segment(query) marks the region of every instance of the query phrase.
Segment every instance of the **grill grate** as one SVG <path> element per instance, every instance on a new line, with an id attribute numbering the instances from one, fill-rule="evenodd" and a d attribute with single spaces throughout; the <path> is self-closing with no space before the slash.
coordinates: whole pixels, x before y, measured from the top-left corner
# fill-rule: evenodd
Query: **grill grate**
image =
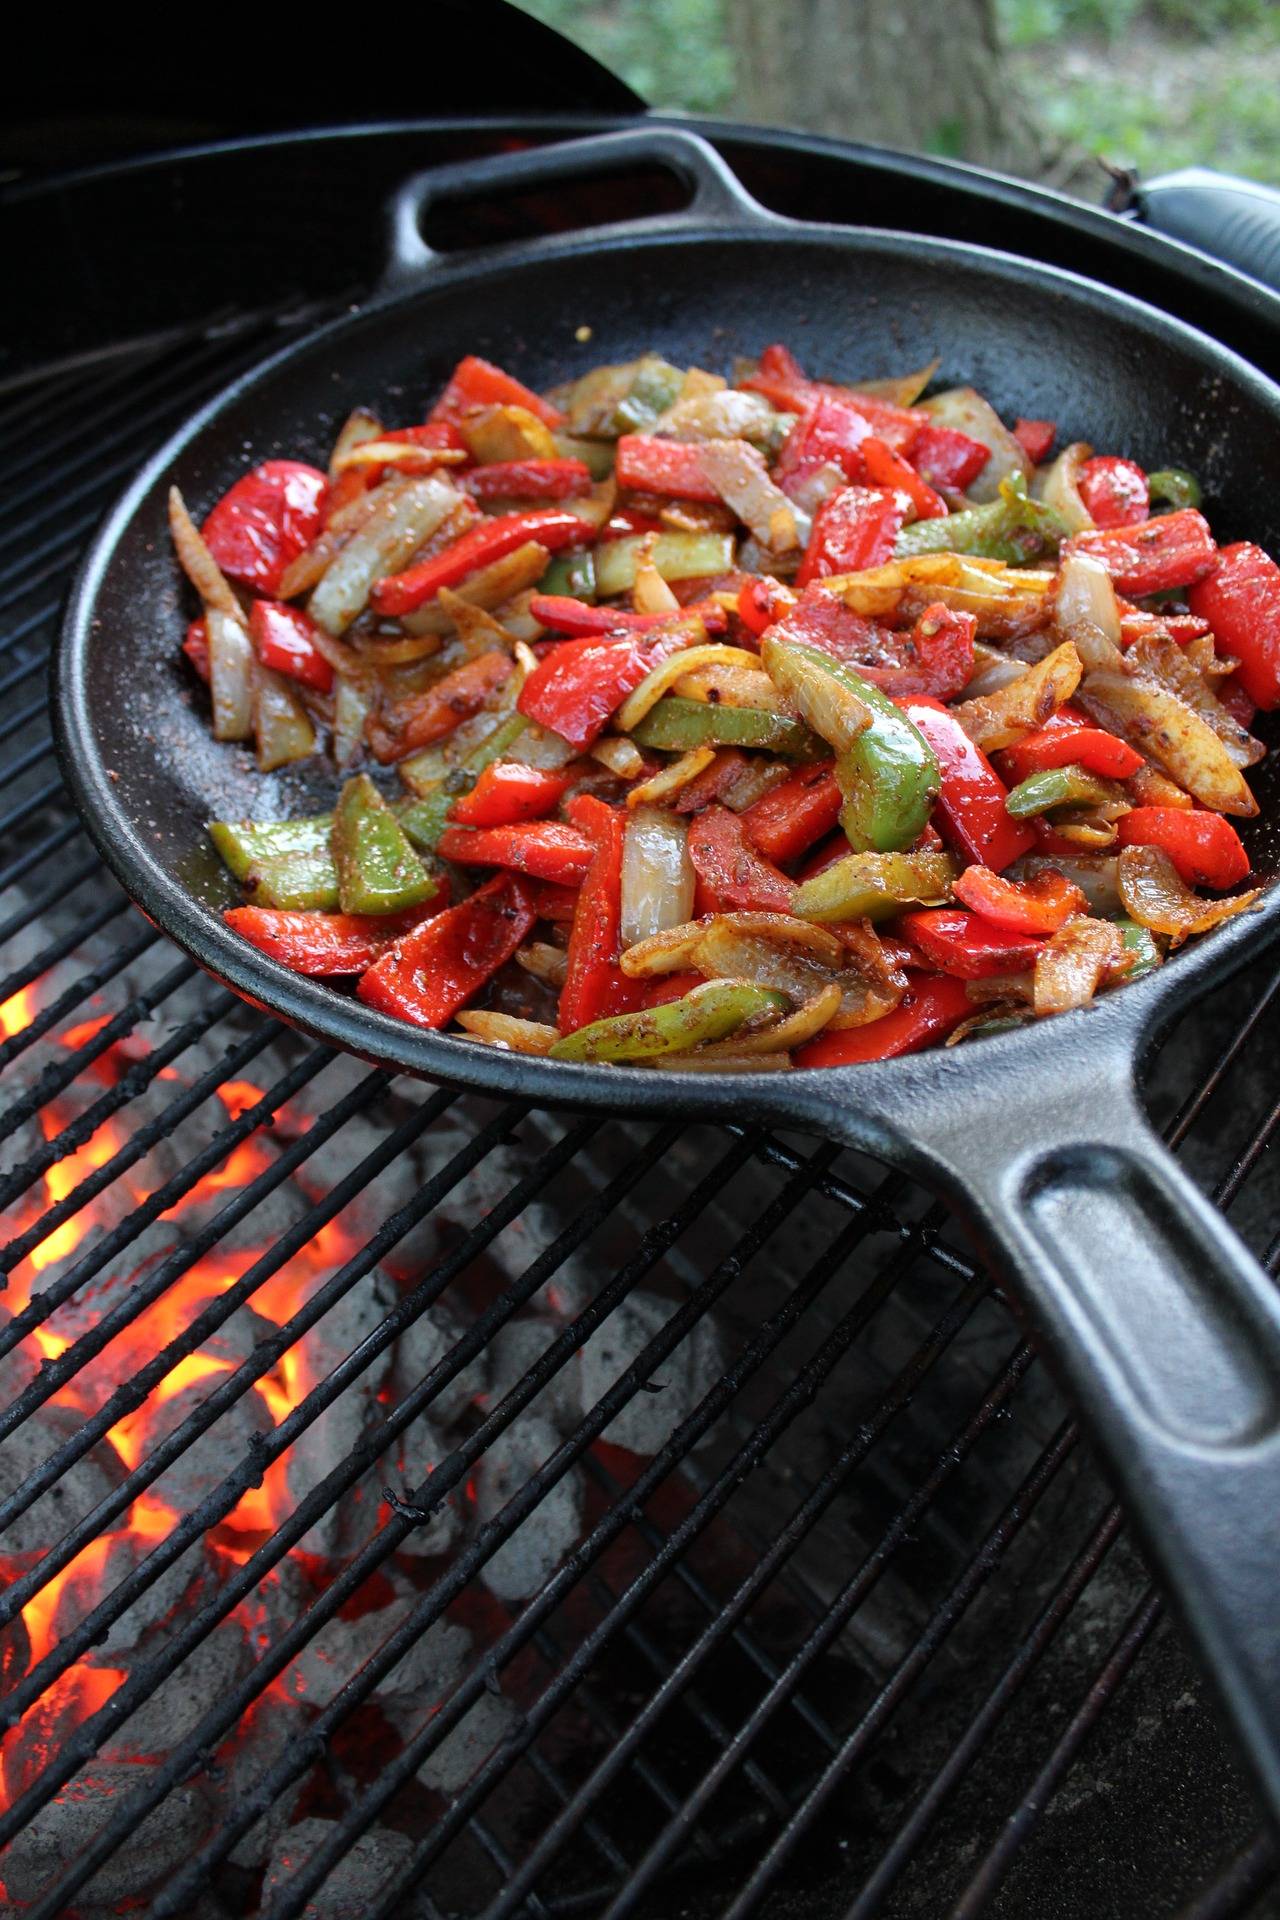
<path id="1" fill-rule="evenodd" d="M 3 1561 L 0 1876 L 32 1920 L 131 1900 L 157 1916 L 348 1911 L 336 1892 L 361 1858 L 360 1911 L 442 1919 L 670 1914 L 675 1872 L 682 1914 L 984 1915 L 1133 1914 L 1158 1879 L 1160 1910 L 1198 1920 L 1263 1912 L 1275 1859 L 1114 1506 L 1033 1350 L 940 1209 L 907 1180 L 833 1147 L 756 1130 L 577 1119 L 403 1083 L 298 1040 L 205 979 L 128 909 L 71 818 L 53 762 L 40 685 L 66 572 L 113 491 L 176 419 L 313 314 L 294 308 L 216 322 L 25 386 L 0 404 L 0 736 L 6 743 L 0 881 L 4 1271 L 9 1281 L 0 1448 L 27 1463 L 0 1484 L 0 1546 L 68 1487 L 64 1518 L 43 1550 Z M 1270 1145 L 1279 1112 L 1257 1067 L 1275 1033 L 1275 967 L 1258 967 L 1195 1014 L 1154 1063 L 1151 1097 L 1170 1136 L 1273 1271 L 1280 1260 Z M 255 1619 L 254 1652 L 150 1765 L 134 1764 L 102 1819 L 32 1872 L 32 1837 L 174 1676 L 187 1687 L 220 1622 Z M 51 1607 L 197 1447 L 265 1393 L 328 1314 L 361 1309 L 359 1334 L 263 1428 L 234 1433 L 190 1500 L 65 1625 Z M 126 1456 L 114 1482 L 80 1500 L 77 1477 L 264 1299 L 277 1302 L 250 1345 L 182 1389 L 183 1418 Z M 398 1472 L 394 1450 L 535 1305 L 542 1339 L 466 1407 L 438 1458 Z M 376 1416 L 349 1446 L 313 1453 L 285 1511 L 229 1539 L 227 1520 L 372 1379 Z M 407 1557 L 416 1535 L 476 1501 L 475 1485 L 533 1417 L 551 1437 L 545 1457 L 511 1455 L 499 1492 L 446 1554 Z M 393 1575 L 402 1601 L 318 1699 L 289 1681 L 329 1630 L 369 1619 Z M 571 1497 L 579 1519 L 532 1597 L 505 1598 L 493 1568 Z M 218 1576 L 115 1669 L 109 1635 L 212 1549 Z M 641 1297 L 656 1302 L 602 1392 L 562 1405 L 593 1335 L 618 1325 Z M 392 1491 L 376 1532 L 322 1563 L 308 1547 L 375 1472 Z M 408 1379 L 386 1367 L 441 1297 L 468 1303 L 455 1340 Z M 185 1838 L 143 1895 L 111 1893 L 156 1808 Z M 437 1689 L 394 1677 L 464 1626 L 471 1650 Z M 74 1685 L 84 1697 L 20 1769 L 15 1744 Z M 287 1709 L 288 1735 L 228 1764 L 229 1743 Z M 218 1286 L 187 1315 L 165 1313 L 194 1275 L 221 1260 Z M 670 1383 L 712 1338 L 716 1357 L 681 1398 Z M 652 1443 L 623 1447 L 611 1422 L 645 1413 Z M 122 1372 L 111 1356 L 140 1327 L 149 1343 Z M 283 1300 L 282 1284 L 308 1262 L 314 1285 Z"/>

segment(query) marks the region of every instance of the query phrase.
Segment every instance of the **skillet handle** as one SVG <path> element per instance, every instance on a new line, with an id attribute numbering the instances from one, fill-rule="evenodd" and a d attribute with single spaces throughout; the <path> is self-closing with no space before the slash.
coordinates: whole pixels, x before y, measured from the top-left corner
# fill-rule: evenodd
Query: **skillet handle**
<path id="1" fill-rule="evenodd" d="M 936 1100 L 913 1135 L 917 1165 L 946 1189 L 996 1264 L 1006 1272 L 1097 1442 L 1208 1669 L 1272 1814 L 1280 1819 L 1280 1292 L 1152 1131 L 1138 1101 L 1130 1060 L 1108 1049 L 1050 1081 L 1020 1082 L 1007 1073 L 982 1125 L 967 1101 Z"/>
<path id="2" fill-rule="evenodd" d="M 750 195 L 712 145 L 698 136 L 675 128 L 643 126 L 429 169 L 411 177 L 396 191 L 388 210 L 388 264 L 381 283 L 384 291 L 400 292 L 418 285 L 457 255 L 442 255 L 427 244 L 420 227 L 431 206 L 626 172 L 657 164 L 672 172 L 692 190 L 689 204 L 679 211 L 621 223 L 599 231 L 677 233 L 685 228 L 732 225 L 773 227 L 790 223 L 763 207 Z"/>

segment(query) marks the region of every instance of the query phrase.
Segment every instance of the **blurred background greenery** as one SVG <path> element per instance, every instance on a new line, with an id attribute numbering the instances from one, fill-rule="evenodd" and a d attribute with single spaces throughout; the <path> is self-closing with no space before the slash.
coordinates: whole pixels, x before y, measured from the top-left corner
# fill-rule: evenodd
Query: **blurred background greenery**
<path id="1" fill-rule="evenodd" d="M 808 118 L 805 91 L 752 83 L 755 43 L 743 35 L 744 0 L 517 0 L 528 11 L 576 41 L 628 81 L 655 108 L 802 125 L 1005 167 L 1099 199 L 1107 186 L 1098 158 L 1149 174 L 1199 162 L 1280 185 L 1280 4 L 1275 0 L 975 0 L 1001 82 L 990 91 L 1030 137 L 994 140 L 990 126 L 952 109 L 929 118 L 930 70 L 936 71 L 937 48 L 927 49 L 915 139 L 903 136 L 901 119 L 877 128 L 875 98 L 861 101 L 842 126 L 830 99 Z M 955 8 L 942 0 L 909 0 L 887 19 L 889 32 L 905 17 L 912 33 L 944 38 L 963 29 Z M 831 0 L 811 8 L 812 31 L 826 34 L 827 67 L 843 22 L 854 36 L 864 25 L 869 0 Z M 911 41 L 901 49 L 910 77 Z"/>

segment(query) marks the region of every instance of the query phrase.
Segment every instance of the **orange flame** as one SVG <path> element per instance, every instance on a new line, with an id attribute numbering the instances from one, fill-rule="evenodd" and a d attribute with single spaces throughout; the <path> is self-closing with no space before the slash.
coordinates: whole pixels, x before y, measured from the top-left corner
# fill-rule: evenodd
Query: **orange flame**
<path id="1" fill-rule="evenodd" d="M 5 1039 L 13 1037 L 25 1030 L 35 1017 L 36 1005 L 34 990 L 28 986 L 0 1003 L 0 1033 Z"/>

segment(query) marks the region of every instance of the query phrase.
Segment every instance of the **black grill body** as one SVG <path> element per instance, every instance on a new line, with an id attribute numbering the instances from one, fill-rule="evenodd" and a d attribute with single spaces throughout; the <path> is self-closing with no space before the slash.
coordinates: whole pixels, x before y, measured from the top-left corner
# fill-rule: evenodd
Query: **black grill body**
<path id="1" fill-rule="evenodd" d="M 658 1915 L 1257 1916 L 1276 1912 L 1273 1849 L 1101 1475 L 1006 1303 L 929 1195 L 857 1156 L 758 1130 L 576 1118 L 422 1088 L 306 1045 L 204 979 L 126 906 L 82 837 L 52 763 L 41 676 L 64 584 L 100 512 L 174 423 L 246 366 L 374 283 L 384 194 L 419 166 L 571 129 L 554 122 L 390 128 L 262 142 L 12 191 L 0 214 L 16 285 L 52 268 L 57 298 L 17 316 L 0 385 L 0 933 L 6 1388 L 0 1413 L 1 1878 L 16 1912 L 96 1914 L 124 1903 L 162 1916 L 348 1911 L 435 1916 Z M 1184 314 L 1267 366 L 1280 339 L 1275 300 L 1105 217 L 963 171 L 790 138 L 711 128 L 752 192 L 780 211 L 976 238 L 1092 273 Z M 1276 963 L 1258 965 L 1181 1023 L 1150 1068 L 1151 1108 L 1198 1178 L 1273 1272 L 1280 1261 L 1273 1161 Z M 620 182 L 467 216 L 470 241 L 661 204 L 668 181 Z"/>

